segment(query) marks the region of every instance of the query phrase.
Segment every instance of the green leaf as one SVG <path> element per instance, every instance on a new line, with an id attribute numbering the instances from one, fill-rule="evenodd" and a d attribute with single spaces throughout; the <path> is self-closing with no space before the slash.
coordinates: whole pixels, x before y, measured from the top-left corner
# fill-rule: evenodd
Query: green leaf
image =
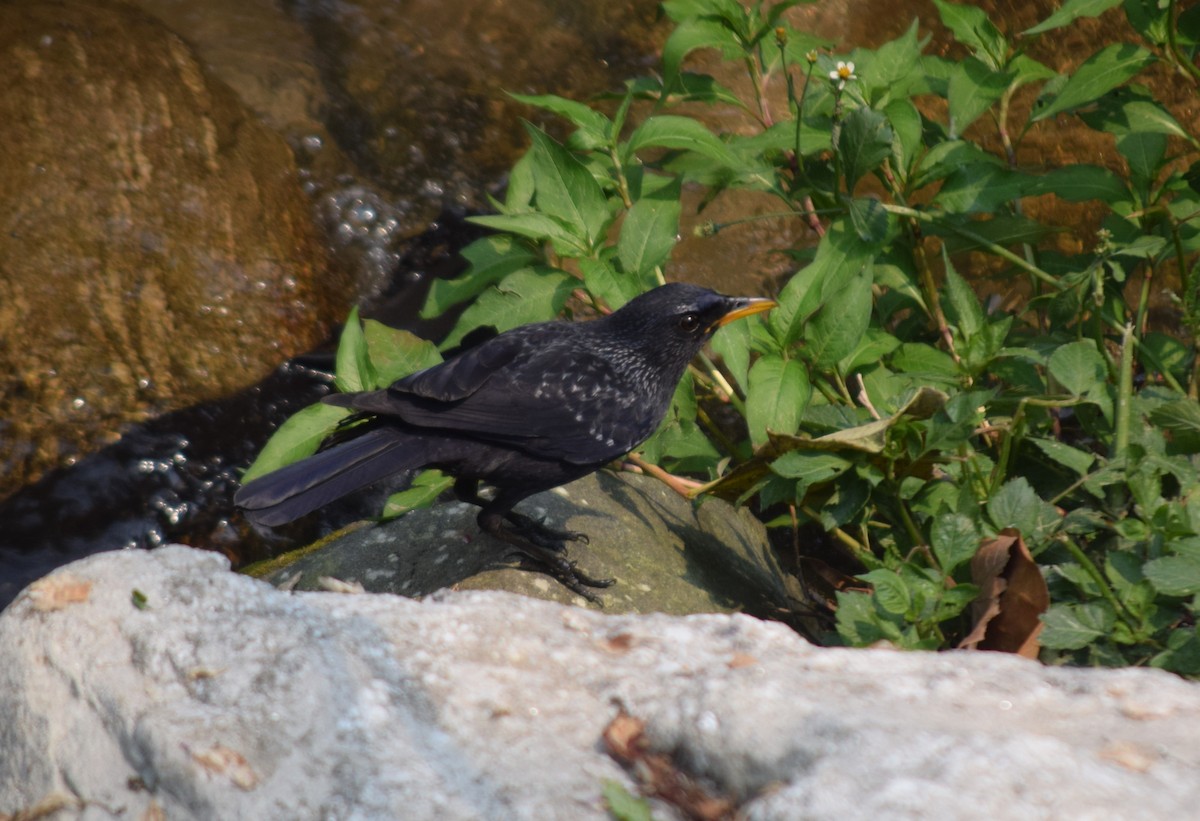
<path id="1" fill-rule="evenodd" d="M 782 345 L 789 346 L 799 338 L 806 320 L 820 305 L 826 279 L 835 272 L 841 272 L 843 276 L 852 277 L 864 268 L 874 256 L 874 247 L 865 243 L 850 226 L 848 219 L 835 219 L 819 242 L 814 260 L 790 278 L 779 295 L 777 308 L 770 312 L 768 321 L 772 332 Z"/>
<path id="2" fill-rule="evenodd" d="M 407 489 L 393 494 L 386 501 L 381 517 L 385 520 L 396 518 L 413 510 L 428 507 L 443 493 L 453 487 L 455 479 L 435 469 L 421 471 Z"/>
<path id="3" fill-rule="evenodd" d="M 1005 483 L 992 495 L 987 504 L 987 511 L 990 519 L 998 530 L 1013 526 L 1027 537 L 1031 536 L 1037 528 L 1037 510 L 1043 503 L 1025 477 L 1018 477 Z"/>
<path id="4" fill-rule="evenodd" d="M 1181 399 L 1160 405 L 1152 410 L 1149 415 L 1150 422 L 1157 427 L 1171 433 L 1172 442 L 1177 448 L 1172 452 L 1200 453 L 1200 403 L 1191 399 Z"/>
<path id="5" fill-rule="evenodd" d="M 891 101 L 907 101 L 910 90 L 914 84 L 923 80 L 924 76 L 920 61 L 921 46 L 918 22 L 915 18 L 904 34 L 885 43 L 876 50 L 869 61 L 865 61 L 857 73 L 866 97 L 872 101 L 874 107 L 883 108 Z"/>
<path id="6" fill-rule="evenodd" d="M 405 330 L 392 328 L 374 320 L 365 320 L 364 333 L 371 362 L 376 372 L 376 380 L 371 387 L 378 388 L 385 387 L 400 378 L 440 363 L 443 359 L 434 344 Z"/>
<path id="7" fill-rule="evenodd" d="M 884 111 L 894 135 L 892 153 L 896 168 L 905 175 L 909 173 L 922 149 L 922 136 L 923 126 L 920 113 L 914 104 L 909 99 L 898 99 L 888 104 Z"/>
<path id="8" fill-rule="evenodd" d="M 344 325 L 340 338 L 335 360 L 335 384 L 339 392 L 355 392 L 373 389 L 377 381 L 377 375 L 369 357 L 366 341 L 360 320 L 357 307 L 353 307 Z"/>
<path id="9" fill-rule="evenodd" d="M 1042 646 L 1051 649 L 1069 650 L 1082 648 L 1109 635 L 1115 622 L 1115 615 L 1111 607 L 1105 602 L 1092 602 L 1083 604 L 1054 604 L 1042 618 L 1045 628 L 1038 638 Z"/>
<path id="10" fill-rule="evenodd" d="M 728 323 L 720 327 L 712 339 L 710 344 L 714 352 L 719 356 L 737 385 L 744 391 L 748 383 L 749 359 L 751 335 L 751 323 L 745 320 Z"/>
<path id="11" fill-rule="evenodd" d="M 316 403 L 305 408 L 288 418 L 273 434 L 241 479 L 243 484 L 315 453 L 323 440 L 336 429 L 341 421 L 352 413 L 348 409 L 322 403 Z"/>
<path id="12" fill-rule="evenodd" d="M 951 74 L 948 92 L 949 113 L 951 118 L 951 130 L 953 134 L 962 134 L 981 115 L 989 109 L 1002 97 L 1012 80 L 1010 73 L 997 70 L 977 58 L 969 57 L 957 64 Z"/>
<path id="13" fill-rule="evenodd" d="M 1099 166 L 1084 164 L 1076 164 L 1054 170 L 1039 178 L 1029 193 L 1034 195 L 1050 193 L 1070 202 L 1083 202 L 1091 200 L 1099 200 L 1110 204 L 1130 200 L 1130 194 L 1123 180 L 1111 171 Z"/>
<path id="14" fill-rule="evenodd" d="M 1141 47 L 1126 43 L 1108 45 L 1084 62 L 1068 79 L 1059 92 L 1045 108 L 1035 109 L 1030 122 L 1037 122 L 1092 102 L 1114 88 L 1124 83 L 1142 71 L 1155 59 L 1151 52 Z"/>
<path id="15" fill-rule="evenodd" d="M 1129 166 L 1131 176 L 1144 202 L 1148 201 L 1150 196 L 1149 191 L 1161 168 L 1165 155 L 1167 140 L 1163 134 L 1140 132 L 1117 137 L 1116 143 L 1117 149 L 1125 158 Z"/>
<path id="16" fill-rule="evenodd" d="M 986 247 L 988 242 L 1006 246 L 1022 243 L 1037 243 L 1053 230 L 1026 217 L 997 215 L 989 219 L 958 218 L 950 216 L 928 227 L 927 233 L 944 238 L 945 248 L 951 255 Z"/>
<path id="17" fill-rule="evenodd" d="M 516 94 L 510 91 L 508 95 L 518 102 L 544 109 L 571 122 L 582 132 L 588 148 L 596 148 L 607 143 L 612 131 L 612 122 L 603 114 L 583 103 L 553 94 Z"/>
<path id="18" fill-rule="evenodd" d="M 960 5 L 941 0 L 934 0 L 942 22 L 954 35 L 957 41 L 972 49 L 976 57 L 992 68 L 1000 68 L 1005 64 L 1008 48 L 1004 36 L 989 19 L 985 11 L 975 6 Z"/>
<path id="19" fill-rule="evenodd" d="M 677 178 L 672 183 L 638 199 L 627 215 L 622 225 L 617 245 L 617 254 L 623 268 L 627 273 L 642 275 L 652 271 L 666 262 L 677 240 L 681 207 L 680 198 L 680 183 Z"/>
<path id="20" fill-rule="evenodd" d="M 866 646 L 881 641 L 901 643 L 903 638 L 901 627 L 903 620 L 893 616 L 889 617 L 879 609 L 873 596 L 865 593 L 837 591 L 836 596 L 837 604 L 836 623 L 839 636 L 850 646 Z"/>
<path id="21" fill-rule="evenodd" d="M 469 222 L 494 229 L 527 237 L 540 242 L 547 241 L 553 242 L 557 251 L 568 256 L 585 256 L 589 250 L 585 239 L 577 235 L 559 218 L 546 214 L 535 212 L 526 213 L 473 216 L 467 218 Z"/>
<path id="22" fill-rule="evenodd" d="M 539 211 L 560 218 L 591 249 L 601 238 L 611 218 L 606 198 L 599 184 L 588 169 L 569 151 L 538 128 L 527 123 L 525 127 L 533 142 L 532 170 L 535 183 L 535 200 Z"/>
<path id="23" fill-rule="evenodd" d="M 451 279 L 434 279 L 420 315 L 423 320 L 439 316 L 450 308 L 473 297 L 490 285 L 502 279 L 510 273 L 531 263 L 536 257 L 524 244 L 512 236 L 500 234 L 481 238 L 473 242 L 459 253 L 470 264 L 467 272 Z"/>
<path id="24" fill-rule="evenodd" d="M 892 367 L 899 371 L 928 380 L 933 378 L 941 382 L 947 381 L 957 383 L 960 377 L 960 368 L 949 354 L 925 343 L 904 343 L 897 350 L 891 360 Z"/>
<path id="25" fill-rule="evenodd" d="M 1142 569 L 1145 577 L 1161 594 L 1172 596 L 1189 596 L 1200 594 L 1200 548 L 1192 541 L 1177 542 L 1174 548 L 1180 551 L 1177 555 L 1166 556 L 1146 562 Z"/>
<path id="26" fill-rule="evenodd" d="M 966 515 L 956 513 L 937 517 L 932 525 L 930 537 L 931 546 L 941 566 L 942 571 L 948 576 L 952 575 L 957 568 L 971 560 L 977 551 L 980 544 L 980 535 L 974 521 Z"/>
<path id="27" fill-rule="evenodd" d="M 792 450 L 775 459 L 770 466 L 773 472 L 785 478 L 797 480 L 802 489 L 812 485 L 830 481 L 853 467 L 853 461 L 833 453 L 822 451 Z"/>
<path id="28" fill-rule="evenodd" d="M 617 310 L 630 300 L 644 292 L 651 286 L 650 280 L 643 276 L 619 272 L 608 261 L 588 258 L 579 259 L 580 270 L 584 277 L 584 284 L 591 293 L 602 300 L 613 310 Z"/>
<path id="29" fill-rule="evenodd" d="M 879 200 L 871 197 L 845 198 L 844 200 L 851 222 L 856 232 L 863 241 L 876 245 L 882 244 L 886 240 L 889 226 L 889 220 L 888 213 Z"/>
<path id="30" fill-rule="evenodd" d="M 742 49 L 740 44 L 732 31 L 717 21 L 702 19 L 689 19 L 679 23 L 672 32 L 663 47 L 662 53 L 663 69 L 663 91 L 670 94 L 678 88 L 681 70 L 684 59 L 693 51 L 704 48 L 714 48 L 720 50 L 725 58 L 731 58 L 741 53 Z"/>
<path id="31" fill-rule="evenodd" d="M 602 794 L 608 810 L 616 821 L 653 821 L 650 805 L 646 799 L 634 796 L 620 783 L 612 779 L 604 779 L 602 786 Z"/>
<path id="32" fill-rule="evenodd" d="M 623 154 L 628 161 L 637 151 L 650 147 L 658 147 L 692 151 L 717 162 L 724 167 L 737 168 L 739 161 L 726 145 L 697 120 L 687 117 L 672 115 L 657 115 L 646 119 L 633 133 L 624 147 Z"/>
<path id="33" fill-rule="evenodd" d="M 900 617 L 907 613 L 912 605 L 912 597 L 903 579 L 893 570 L 880 568 L 857 577 L 873 585 L 873 596 L 878 605 L 886 612 Z"/>
<path id="34" fill-rule="evenodd" d="M 1200 635 L 1195 628 L 1180 627 L 1173 630 L 1168 638 L 1167 649 L 1150 659 L 1150 666 L 1168 670 L 1187 676 L 1200 676 Z"/>
<path id="35" fill-rule="evenodd" d="M 1067 391 L 1076 396 L 1085 396 L 1106 385 L 1108 370 L 1104 359 L 1097 350 L 1094 342 L 1081 340 L 1058 347 L 1050 357 L 1047 365 L 1049 372 Z"/>
<path id="36" fill-rule="evenodd" d="M 1120 4 L 1123 0 L 1068 0 L 1045 20 L 1026 30 L 1024 35 L 1033 35 L 1038 34 L 1068 25 L 1081 17 L 1096 17 L 1111 8 Z"/>
<path id="37" fill-rule="evenodd" d="M 852 194 L 859 180 L 866 174 L 872 171 L 891 155 L 893 136 L 890 124 L 882 113 L 869 108 L 859 107 L 850 112 L 843 121 L 838 139 L 837 148 L 842 158 L 843 170 L 846 180 L 846 191 Z"/>
<path id="38" fill-rule="evenodd" d="M 863 337 L 870 322 L 873 303 L 872 292 L 872 280 L 869 268 L 865 267 L 850 276 L 838 290 L 828 296 L 818 311 L 807 324 L 805 335 L 808 354 L 816 365 L 825 370 L 831 369 L 842 359 L 855 349 Z"/>
<path id="39" fill-rule="evenodd" d="M 943 261 L 945 269 L 945 287 L 950 320 L 957 326 L 962 340 L 968 341 L 975 337 L 984 327 L 986 322 L 979 299 L 969 284 L 957 272 L 943 246 Z"/>
<path id="40" fill-rule="evenodd" d="M 1080 476 L 1086 475 L 1096 460 L 1095 455 L 1055 440 L 1035 438 L 1026 439 L 1055 462 L 1066 467 L 1074 473 Z"/>
<path id="41" fill-rule="evenodd" d="M 551 269 L 523 269 L 510 275 L 497 285 L 490 288 L 465 310 L 450 333 L 440 346 L 442 350 L 456 346 L 467 333 L 479 326 L 493 326 L 500 332 L 528 323 L 551 320 L 560 313 L 568 297 L 580 281 L 563 272 Z"/>
<path id="42" fill-rule="evenodd" d="M 766 442 L 768 429 L 778 433 L 793 434 L 798 428 L 800 419 L 811 396 L 811 386 L 806 369 L 796 360 L 784 360 L 776 355 L 766 355 L 759 358 L 749 370 L 746 405 L 746 420 L 752 442 L 756 448 Z"/>
<path id="43" fill-rule="evenodd" d="M 840 373 L 848 373 L 860 368 L 873 366 L 898 349 L 902 344 L 900 340 L 880 328 L 868 327 L 864 334 L 849 355 L 837 363 Z"/>
<path id="44" fill-rule="evenodd" d="M 565 118 L 577 127 L 584 146 L 593 149 L 606 145 L 611 135 L 612 124 L 607 117 L 583 103 L 551 94 L 535 95 L 525 95 L 510 92 L 509 96 L 520 102 L 546 110 Z"/>
<path id="45" fill-rule="evenodd" d="M 1171 114 L 1155 99 L 1138 86 L 1118 88 L 1100 98 L 1094 110 L 1079 111 L 1078 115 L 1089 127 L 1119 136 L 1134 133 L 1154 133 L 1178 137 L 1191 141 L 1191 137 Z"/>
<path id="46" fill-rule="evenodd" d="M 1003 167 L 1003 163 L 996 157 L 984 151 L 975 144 L 962 140 L 951 140 L 937 143 L 922 158 L 915 183 L 918 188 L 947 177 L 964 167 L 989 165 Z"/>
<path id="47" fill-rule="evenodd" d="M 960 167 L 948 175 L 934 201 L 951 214 L 992 212 L 1009 202 L 1021 199 L 1037 181 L 1023 172 L 987 163 Z"/>

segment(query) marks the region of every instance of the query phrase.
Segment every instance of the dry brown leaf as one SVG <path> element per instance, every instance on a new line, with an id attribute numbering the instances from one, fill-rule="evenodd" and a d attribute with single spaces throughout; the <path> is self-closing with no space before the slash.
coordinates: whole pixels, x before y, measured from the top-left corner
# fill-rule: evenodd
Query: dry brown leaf
<path id="1" fill-rule="evenodd" d="M 41 613 L 63 609 L 71 605 L 86 602 L 90 596 L 92 582 L 79 578 L 68 573 L 57 573 L 34 582 L 27 591 L 33 608 Z"/>
<path id="2" fill-rule="evenodd" d="M 1038 637 L 1044 626 L 1039 617 L 1049 608 L 1049 594 L 1043 575 L 1017 530 L 1009 528 L 982 544 L 971 562 L 972 580 L 981 590 L 971 608 L 974 625 L 971 633 L 960 642 L 959 648 L 1010 652 L 1029 658 L 1036 658 L 1040 647 Z"/>
<path id="3" fill-rule="evenodd" d="M 240 753 L 221 745 L 216 745 L 207 750 L 191 753 L 194 760 L 211 772 L 229 778 L 235 785 L 244 790 L 250 790 L 258 784 L 259 779 L 247 760 Z"/>
<path id="4" fill-rule="evenodd" d="M 615 653 L 622 653 L 627 652 L 633 646 L 633 638 L 631 634 L 627 633 L 619 633 L 606 638 L 603 645 L 608 651 Z"/>
<path id="5" fill-rule="evenodd" d="M 645 723 L 621 710 L 603 732 L 603 740 L 610 755 L 629 770 L 638 783 L 642 795 L 655 797 L 673 805 L 686 817 L 695 821 L 726 821 L 733 818 L 736 807 L 732 801 L 709 793 L 686 773 L 678 769 L 667 754 L 649 751 L 644 735 Z"/>

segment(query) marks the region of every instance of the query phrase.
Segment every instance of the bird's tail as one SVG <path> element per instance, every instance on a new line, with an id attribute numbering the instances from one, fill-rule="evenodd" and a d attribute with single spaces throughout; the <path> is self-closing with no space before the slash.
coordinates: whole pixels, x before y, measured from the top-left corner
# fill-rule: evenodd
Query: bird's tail
<path id="1" fill-rule="evenodd" d="M 234 502 L 252 522 L 269 526 L 284 524 L 389 475 L 422 466 L 424 453 L 417 439 L 394 428 L 380 427 L 253 480 L 240 488 L 235 495 Z"/>

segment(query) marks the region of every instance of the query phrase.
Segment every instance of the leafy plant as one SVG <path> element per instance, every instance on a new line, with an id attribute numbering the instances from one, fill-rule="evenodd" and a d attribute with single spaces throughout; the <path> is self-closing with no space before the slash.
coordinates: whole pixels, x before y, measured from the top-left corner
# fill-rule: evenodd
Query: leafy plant
<path id="1" fill-rule="evenodd" d="M 479 324 L 505 328 L 566 314 L 605 312 L 661 282 L 678 235 L 683 187 L 702 187 L 706 203 L 730 188 L 762 192 L 820 237 L 814 249 L 788 249 L 797 262 L 769 316 L 724 327 L 677 391 L 673 411 L 641 457 L 665 470 L 702 477 L 698 490 L 755 506 L 772 527 L 815 525 L 832 536 L 856 574 L 834 593 L 836 641 L 930 648 L 956 646 L 975 624 L 967 608 L 980 592 L 971 566 L 980 544 L 1014 531 L 1042 569 L 1052 598 L 1040 639 L 1043 659 L 1088 664 L 1149 664 L 1200 675 L 1195 615 L 1200 588 L 1200 373 L 1195 349 L 1200 326 L 1200 163 L 1194 162 L 1200 143 L 1146 88 L 1132 82 L 1152 65 L 1167 65 L 1195 86 L 1200 12 L 1137 0 L 1124 3 L 1126 17 L 1143 42 L 1103 44 L 1069 76 L 1036 61 L 1024 49 L 1038 37 L 1118 5 L 1117 0 L 1072 0 L 1025 32 L 1005 32 L 976 7 L 935 0 L 942 23 L 958 43 L 955 59 L 926 53 L 916 24 L 891 43 L 834 54 L 831 44 L 791 27 L 785 14 L 797 1 L 741 3 L 730 0 L 669 0 L 662 5 L 675 26 L 663 49 L 661 76 L 630 80 L 622 94 L 593 106 L 547 94 L 515 98 L 563 117 L 572 130 L 564 143 L 529 125 L 530 148 L 512 170 L 504 199 L 475 221 L 497 232 L 464 249 L 471 268 L 459 279 L 435 283 L 422 313 L 432 316 L 471 301 L 440 348 L 456 347 Z M 1031 169 L 1018 163 L 1023 140 L 1068 118 L 1108 137 L 1120 162 Z M 1070 254 L 1048 248 L 1046 238 L 1070 229 L 1033 219 L 1026 202 L 1044 195 L 1101 209 L 1100 229 Z M 373 365 L 382 331 L 368 324 L 364 342 L 343 339 L 347 386 L 382 383 L 435 357 L 426 347 L 393 368 Z M 982 259 L 1031 297 L 1011 314 L 987 309 L 955 265 Z M 685 66 L 698 49 L 714 49 L 749 76 L 748 97 Z M 675 113 L 683 103 L 739 110 L 754 126 L 749 133 L 717 134 L 693 115 Z M 1150 294 L 1173 280 L 1182 324 L 1167 334 L 1149 325 Z M 335 420 L 313 409 L 273 447 L 292 458 Z M 408 498 L 419 501 L 440 485 L 429 479 Z M 397 334 L 402 351 L 420 347 Z M 731 228 L 709 223 L 709 236 Z"/>

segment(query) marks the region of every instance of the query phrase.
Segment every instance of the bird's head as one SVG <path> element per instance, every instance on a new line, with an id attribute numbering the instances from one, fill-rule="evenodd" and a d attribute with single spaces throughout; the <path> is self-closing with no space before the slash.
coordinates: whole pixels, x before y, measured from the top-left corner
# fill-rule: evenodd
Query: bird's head
<path id="1" fill-rule="evenodd" d="M 775 301 L 767 298 L 729 297 L 702 287 L 680 283 L 670 283 L 654 289 L 633 299 L 607 319 L 610 326 L 618 329 L 619 334 L 644 346 L 659 357 L 677 359 L 685 366 L 721 326 L 737 319 L 774 308 Z"/>

